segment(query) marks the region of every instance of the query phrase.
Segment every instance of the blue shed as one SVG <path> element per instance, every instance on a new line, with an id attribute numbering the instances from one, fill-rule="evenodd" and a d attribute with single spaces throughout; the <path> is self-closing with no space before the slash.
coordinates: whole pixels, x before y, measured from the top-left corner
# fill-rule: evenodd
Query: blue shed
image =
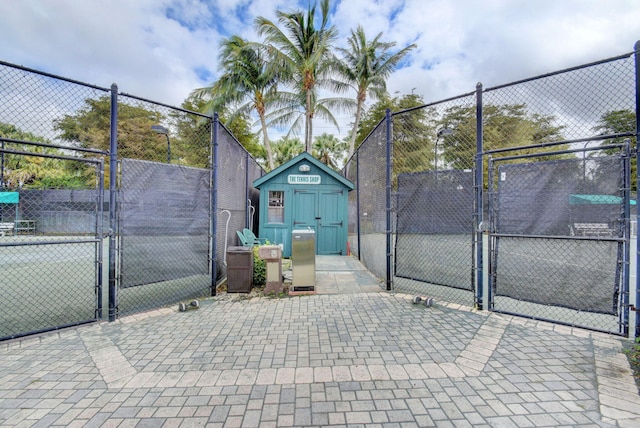
<path id="1" fill-rule="evenodd" d="M 347 254 L 348 222 L 348 192 L 354 189 L 353 183 L 316 159 L 305 151 L 293 159 L 253 182 L 254 187 L 260 189 L 259 224 L 259 237 L 268 239 L 272 244 L 283 244 L 283 257 L 291 257 L 291 236 L 293 230 L 310 228 L 316 232 L 316 255 Z"/>

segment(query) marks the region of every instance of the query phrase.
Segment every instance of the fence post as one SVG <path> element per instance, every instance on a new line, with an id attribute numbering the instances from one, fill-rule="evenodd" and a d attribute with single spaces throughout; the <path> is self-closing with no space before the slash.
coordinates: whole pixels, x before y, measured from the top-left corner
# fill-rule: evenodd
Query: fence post
<path id="1" fill-rule="evenodd" d="M 635 87 L 636 91 L 635 96 L 636 139 L 636 143 L 634 149 L 636 157 L 636 161 L 637 165 L 640 165 L 640 156 L 638 150 L 638 143 L 640 140 L 640 41 L 637 41 L 634 46 L 635 72 Z M 640 239 L 636 239 L 636 286 L 635 304 L 637 307 L 640 303 L 640 247 Z M 635 316 L 635 338 L 640 337 L 640 317 L 636 311 Z M 636 189 L 640 189 L 640 175 L 636 170 Z M 636 207 L 640 202 L 640 198 L 636 194 Z M 638 214 L 636 211 L 636 223 L 638 219 Z"/>
<path id="2" fill-rule="evenodd" d="M 392 133 L 392 122 L 390 109 L 387 109 L 385 114 L 386 130 L 386 211 L 386 290 L 389 291 L 392 289 L 391 266 L 391 259 L 392 255 L 391 250 L 391 212 L 392 208 L 391 199 L 392 170 L 391 157 Z"/>
<path id="3" fill-rule="evenodd" d="M 476 220 L 474 224 L 475 231 L 476 251 L 476 307 L 480 310 L 484 310 L 484 282 L 483 253 L 484 234 L 482 225 L 483 219 L 483 116 L 483 100 L 482 102 L 483 88 L 482 83 L 478 82 L 476 86 L 476 147 L 475 170 L 475 211 Z"/>
<path id="4" fill-rule="evenodd" d="M 253 229 L 251 219 L 251 211 L 249 206 L 250 204 L 250 194 L 249 171 L 249 155 L 248 151 L 245 155 L 245 227 L 248 228 Z"/>
<path id="5" fill-rule="evenodd" d="M 109 321 L 112 322 L 116 320 L 118 303 L 116 281 L 116 233 L 117 229 L 116 214 L 117 169 L 117 137 L 118 115 L 118 87 L 114 82 L 111 86 L 110 125 L 109 182 Z"/>
<path id="6" fill-rule="evenodd" d="M 359 151 L 356 151 L 355 156 L 356 180 L 356 218 L 357 238 L 357 242 L 358 260 L 362 260 L 361 257 L 361 239 L 360 206 L 360 188 L 359 165 Z"/>
<path id="7" fill-rule="evenodd" d="M 212 149 L 211 188 L 211 230 L 212 238 L 211 261 L 211 296 L 216 296 L 217 256 L 217 206 L 218 208 L 217 193 L 218 152 L 218 141 L 219 119 L 218 113 L 214 113 L 211 130 L 212 136 Z"/>

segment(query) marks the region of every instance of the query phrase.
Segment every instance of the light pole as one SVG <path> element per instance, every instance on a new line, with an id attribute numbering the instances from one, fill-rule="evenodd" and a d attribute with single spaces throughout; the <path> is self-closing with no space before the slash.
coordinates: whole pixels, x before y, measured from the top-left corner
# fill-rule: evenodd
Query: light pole
<path id="1" fill-rule="evenodd" d="M 159 133 L 157 134 L 165 135 L 167 142 L 167 163 L 171 164 L 171 155 L 170 142 L 169 133 L 168 129 L 163 126 L 159 125 L 152 125 L 151 128 L 154 132 Z"/>

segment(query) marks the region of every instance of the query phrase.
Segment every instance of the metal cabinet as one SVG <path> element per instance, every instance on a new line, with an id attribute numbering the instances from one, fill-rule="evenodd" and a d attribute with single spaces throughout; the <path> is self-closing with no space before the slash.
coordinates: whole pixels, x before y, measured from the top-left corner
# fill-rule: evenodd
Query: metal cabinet
<path id="1" fill-rule="evenodd" d="M 292 254 L 291 258 L 292 264 L 292 285 L 293 291 L 307 291 L 315 289 L 315 231 L 311 230 L 304 230 L 300 229 L 292 231 Z"/>

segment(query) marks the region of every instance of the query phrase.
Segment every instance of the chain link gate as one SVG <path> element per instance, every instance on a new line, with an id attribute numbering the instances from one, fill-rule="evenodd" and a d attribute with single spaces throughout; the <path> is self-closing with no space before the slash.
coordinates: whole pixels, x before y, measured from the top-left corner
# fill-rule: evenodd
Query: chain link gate
<path id="1" fill-rule="evenodd" d="M 2 227 L 0 236 L 0 292 L 3 302 L 0 312 L 0 340 L 4 340 L 91 322 L 102 319 L 103 223 L 103 207 L 104 195 L 102 180 L 104 173 L 103 160 L 69 156 L 70 149 L 43 143 L 20 141 L 2 138 L 1 161 L 3 165 L 2 186 L 0 193 L 0 223 Z M 38 166 L 52 170 L 75 171 L 77 180 L 73 183 L 56 181 L 54 176 L 33 181 L 25 165 Z M 73 152 L 82 156 L 104 155 L 98 149 Z"/>
<path id="2" fill-rule="evenodd" d="M 393 228 L 395 232 L 393 283 L 396 290 L 413 294 L 425 295 L 440 300 L 474 307 L 476 303 L 476 216 L 476 183 L 474 157 L 476 149 L 475 117 L 477 99 L 474 92 L 444 101 L 393 114 L 393 175 L 392 186 L 395 192 L 393 210 L 395 214 Z"/>
<path id="3" fill-rule="evenodd" d="M 488 240 L 490 259 L 489 284 L 489 308 L 494 311 L 627 336 L 628 332 L 628 289 L 630 246 L 630 193 L 629 188 L 630 172 L 629 140 L 624 144 L 603 144 L 594 148 L 570 148 L 584 142 L 563 145 L 564 149 L 552 152 L 539 149 L 533 154 L 517 154 L 519 149 L 505 150 L 493 154 L 501 157 L 489 159 L 489 227 Z"/>

